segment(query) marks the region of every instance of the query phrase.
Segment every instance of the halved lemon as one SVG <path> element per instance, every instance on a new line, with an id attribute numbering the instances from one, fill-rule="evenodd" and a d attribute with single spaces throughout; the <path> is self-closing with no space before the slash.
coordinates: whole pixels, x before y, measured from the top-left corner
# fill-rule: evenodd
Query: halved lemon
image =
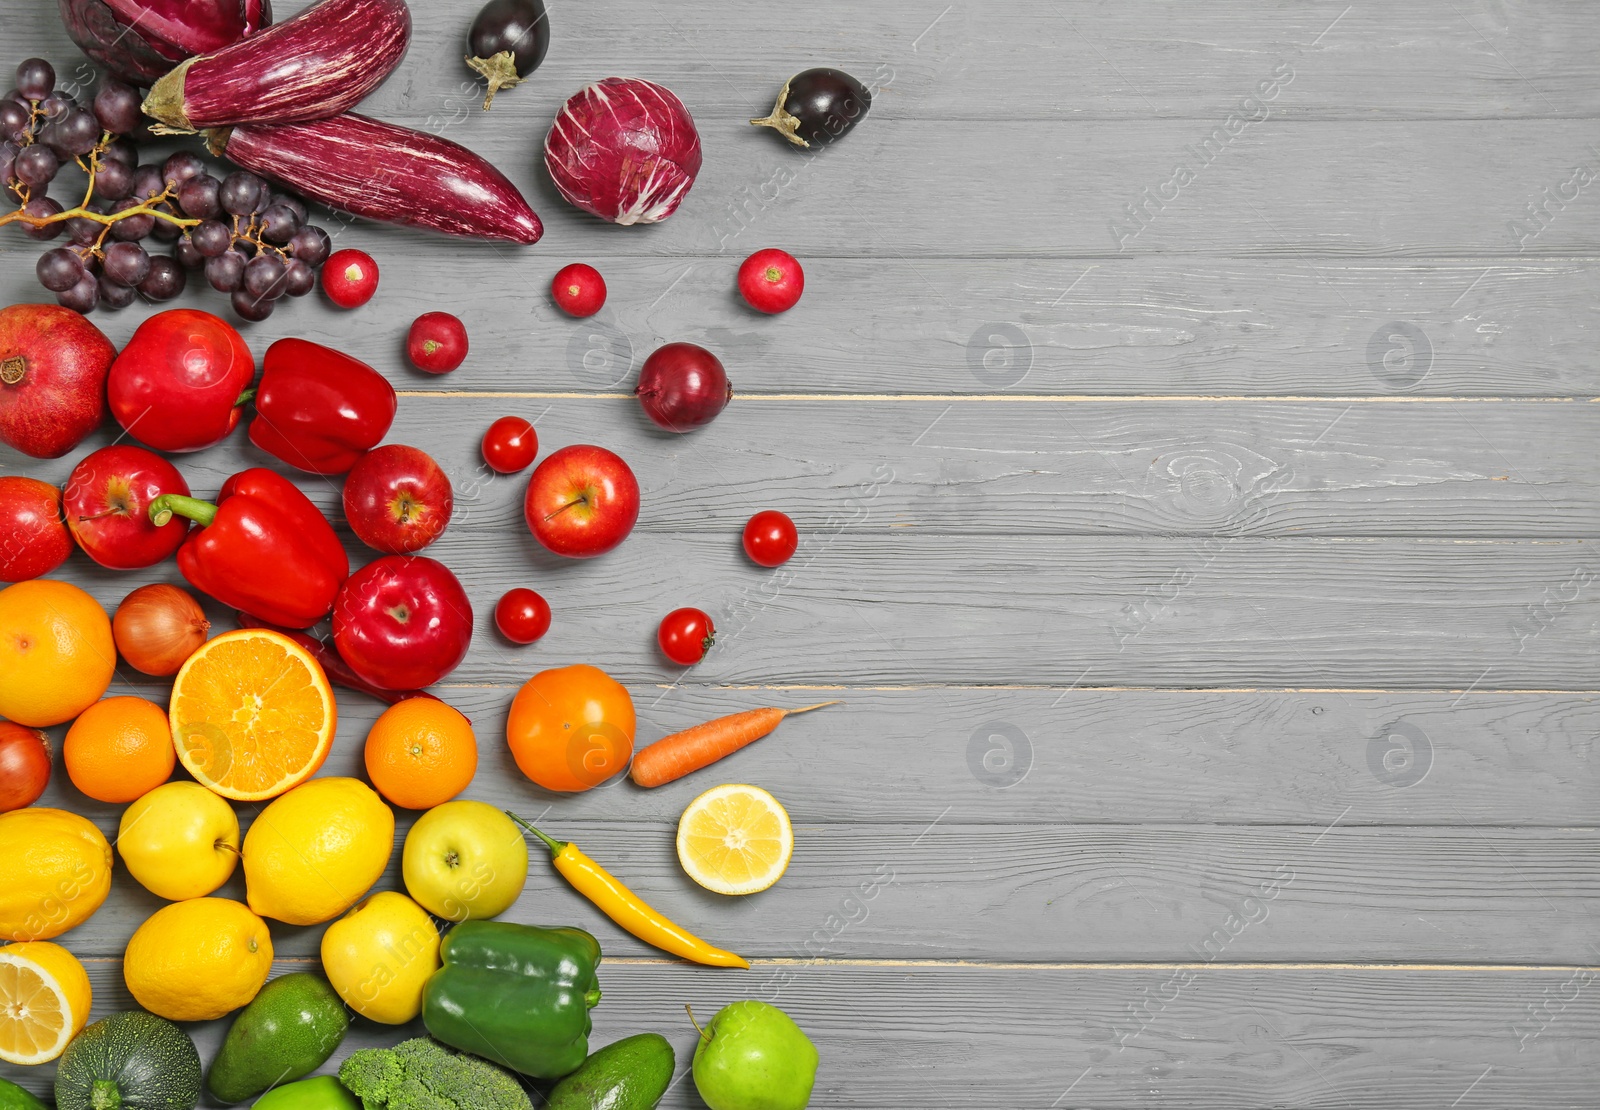
<path id="1" fill-rule="evenodd" d="M 0 1060 L 19 1065 L 38 1065 L 58 1058 L 87 1021 L 92 999 L 90 982 L 82 964 L 63 947 L 45 940 L 13 944 L 0 948 Z"/>
<path id="2" fill-rule="evenodd" d="M 188 658 L 174 680 L 169 715 L 177 758 L 198 782 L 226 798 L 244 802 L 271 799 L 306 780 L 320 768 L 330 749 L 336 726 L 336 701 L 322 667 L 306 650 L 281 633 L 260 629 L 242 629 L 213 637 Z"/>
<path id="3" fill-rule="evenodd" d="M 793 830 L 788 815 L 780 803 L 767 791 L 751 785 L 727 784 L 706 791 L 691 802 L 680 819 L 676 843 L 680 863 L 691 878 L 705 888 L 726 895 L 749 895 L 773 886 L 786 870 L 793 852 Z"/>

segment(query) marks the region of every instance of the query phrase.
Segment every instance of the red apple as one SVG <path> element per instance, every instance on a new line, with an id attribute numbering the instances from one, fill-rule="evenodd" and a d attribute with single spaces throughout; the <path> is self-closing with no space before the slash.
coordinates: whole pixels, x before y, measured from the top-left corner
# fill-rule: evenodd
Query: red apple
<path id="1" fill-rule="evenodd" d="M 343 501 L 346 518 L 356 536 L 373 549 L 390 554 L 408 554 L 430 545 L 447 528 L 453 509 L 453 491 L 448 477 L 430 454 L 411 446 L 393 444 L 376 447 L 358 461 L 345 479 Z"/>
<path id="2" fill-rule="evenodd" d="M 0 477 L 0 582 L 17 582 L 39 577 L 52 571 L 64 561 L 71 552 L 72 544 L 62 519 L 61 493 L 55 486 L 33 478 L 10 475 Z"/>
<path id="3" fill-rule="evenodd" d="M 450 674 L 466 655 L 474 622 L 470 603 L 457 577 L 440 562 L 424 556 L 386 555 L 357 571 L 342 585 L 333 609 L 333 637 L 337 652 L 357 675 L 372 685 L 389 690 L 422 689 Z"/>
<path id="4" fill-rule="evenodd" d="M 524 514 L 533 536 L 555 554 L 576 558 L 591 558 L 612 550 L 625 539 L 637 521 L 640 504 L 639 486 L 633 472 L 622 458 L 607 449 L 590 445 L 573 445 L 556 450 L 535 468 L 525 497 Z"/>
<path id="5" fill-rule="evenodd" d="M 149 317 L 138 327 L 113 364 L 106 385 L 109 406 L 121 426 L 137 440 L 159 451 L 181 452 L 202 450 L 224 440 L 239 423 L 255 373 L 254 358 L 240 333 L 223 319 L 196 309 L 169 309 Z"/>
<path id="6" fill-rule="evenodd" d="M 174 553 L 186 537 L 191 522 L 175 513 L 165 525 L 157 526 L 149 519 L 149 505 L 159 494 L 191 495 L 186 481 L 170 461 L 135 445 L 121 444 L 98 449 L 80 461 L 70 475 L 65 496 L 67 524 L 80 547 L 96 562 L 111 569 L 124 570 L 154 566 Z"/>
<path id="7" fill-rule="evenodd" d="M 0 309 L 0 441 L 34 458 L 57 458 L 67 453 L 103 421 L 106 409 L 105 384 L 116 350 L 104 334 L 77 312 L 55 305 L 20 305 Z"/>

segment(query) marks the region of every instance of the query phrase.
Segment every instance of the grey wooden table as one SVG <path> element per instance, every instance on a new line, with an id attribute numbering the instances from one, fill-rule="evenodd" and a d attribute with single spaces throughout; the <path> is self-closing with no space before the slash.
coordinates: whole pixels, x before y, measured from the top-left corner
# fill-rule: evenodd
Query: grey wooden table
<path id="1" fill-rule="evenodd" d="M 615 929 L 537 863 L 514 918 L 589 927 L 607 949 L 595 1042 L 653 1028 L 687 1056 L 695 1037 L 681 1010 L 759 996 L 784 1006 L 820 1046 L 816 1107 L 1593 1107 L 1600 1066 L 1600 769 L 1596 696 L 1600 277 L 1600 11 L 1560 0 L 1395 0 L 1379 3 L 941 1 L 554 5 L 552 52 L 537 77 L 480 114 L 458 59 L 471 2 L 418 2 L 412 53 L 364 111 L 441 132 L 489 156 L 526 190 L 549 230 L 533 249 L 466 244 L 357 223 L 338 232 L 384 267 L 378 300 L 352 315 L 302 301 L 245 332 L 256 352 L 285 334 L 328 342 L 375 363 L 403 393 L 393 439 L 435 452 L 456 481 L 459 518 L 433 552 L 462 574 L 481 619 L 470 658 L 439 692 L 477 721 L 485 759 L 470 795 L 542 814 L 670 913 L 756 960 L 747 974 L 669 962 Z M 649 794 L 621 784 L 576 797 L 546 797 L 514 771 L 500 733 L 511 691 L 536 669 L 581 660 L 605 666 L 634 691 L 644 740 L 727 710 L 843 697 L 846 707 L 800 720 L 716 770 Z M 700 125 L 707 166 L 680 213 L 656 228 L 611 228 L 561 203 L 538 161 L 555 108 L 584 83 L 611 74 L 651 77 L 680 93 Z M 524 480 L 485 475 L 474 454 L 483 427 L 507 412 L 536 417 L 544 445 L 603 442 L 633 461 L 645 491 L 639 531 L 608 559 L 564 565 L 536 550 L 519 523 Z M 764 784 L 794 815 L 797 852 L 777 888 L 738 902 L 699 891 L 677 869 L 671 832 L 684 803 L 719 780 Z M 817 63 L 846 67 L 875 88 L 871 118 L 836 149 L 808 159 L 749 126 L 788 74 Z M 720 352 L 739 394 L 715 425 L 682 439 L 653 432 L 626 393 L 645 353 L 680 338 Z M 98 1012 L 128 1005 L 117 955 L 156 900 L 119 871 L 108 906 L 64 940 L 91 963 Z M 807 297 L 785 317 L 757 318 L 732 292 L 737 262 L 770 244 L 804 259 Z M 471 360 L 444 380 L 411 372 L 399 354 L 406 323 L 432 308 L 458 312 L 472 333 Z M 654 622 L 680 603 L 708 608 L 724 632 L 707 662 L 684 674 L 653 652 Z M 505 644 L 482 618 L 513 583 L 542 589 L 557 612 L 551 635 L 527 650 Z M 758 573 L 738 553 L 739 526 L 766 506 L 795 516 L 802 553 L 779 574 Z M 49 3 L 3 0 L 7 66 L 30 51 L 76 60 Z M 611 302 L 588 324 L 560 317 L 544 292 L 556 267 L 581 258 L 605 271 Z M 199 492 L 261 457 L 239 437 L 180 464 Z M 178 579 L 174 566 L 114 577 L 75 557 L 62 571 L 111 606 L 135 583 Z M 349 695 L 328 773 L 356 773 L 374 703 Z M 8 236 L 0 274 L 5 301 L 36 299 L 33 244 Z M 321 929 L 273 928 L 285 970 L 313 960 Z M 59 777 L 47 797 L 114 829 L 117 809 L 88 802 Z M 3 454 L 0 464 L 59 482 L 71 466 Z M 150 310 L 95 317 L 119 344 Z M 358 1022 L 346 1049 L 395 1036 Z M 336 515 L 337 489 L 311 479 L 304 488 Z M 665 1105 L 700 1105 L 686 1080 Z"/>

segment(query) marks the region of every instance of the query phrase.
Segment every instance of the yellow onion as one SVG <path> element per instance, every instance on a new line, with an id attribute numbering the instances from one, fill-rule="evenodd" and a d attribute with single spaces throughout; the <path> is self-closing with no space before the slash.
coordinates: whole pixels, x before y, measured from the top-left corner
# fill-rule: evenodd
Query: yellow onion
<path id="1" fill-rule="evenodd" d="M 125 597 L 114 615 L 112 627 L 116 647 L 125 660 L 138 671 L 154 676 L 171 676 L 206 641 L 209 623 L 196 599 L 182 588 L 167 584 L 154 584 L 140 587 Z"/>

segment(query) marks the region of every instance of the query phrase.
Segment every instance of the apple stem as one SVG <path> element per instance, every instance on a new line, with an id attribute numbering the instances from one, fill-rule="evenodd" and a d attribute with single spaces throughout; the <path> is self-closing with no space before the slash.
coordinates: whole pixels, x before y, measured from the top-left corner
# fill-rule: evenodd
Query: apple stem
<path id="1" fill-rule="evenodd" d="M 562 506 L 554 512 L 545 516 L 544 519 L 547 522 L 569 509 L 579 505 L 588 503 L 587 498 L 580 497 Z"/>
<path id="2" fill-rule="evenodd" d="M 690 1020 L 703 1040 L 709 1045 L 712 1041 L 712 1037 L 702 1028 L 694 1017 L 691 1005 L 685 1003 L 685 1008 L 688 1014 Z"/>
<path id="3" fill-rule="evenodd" d="M 225 850 L 231 852 L 237 857 L 242 859 L 242 853 L 240 849 L 223 840 L 220 839 L 214 842 L 214 848 Z"/>

